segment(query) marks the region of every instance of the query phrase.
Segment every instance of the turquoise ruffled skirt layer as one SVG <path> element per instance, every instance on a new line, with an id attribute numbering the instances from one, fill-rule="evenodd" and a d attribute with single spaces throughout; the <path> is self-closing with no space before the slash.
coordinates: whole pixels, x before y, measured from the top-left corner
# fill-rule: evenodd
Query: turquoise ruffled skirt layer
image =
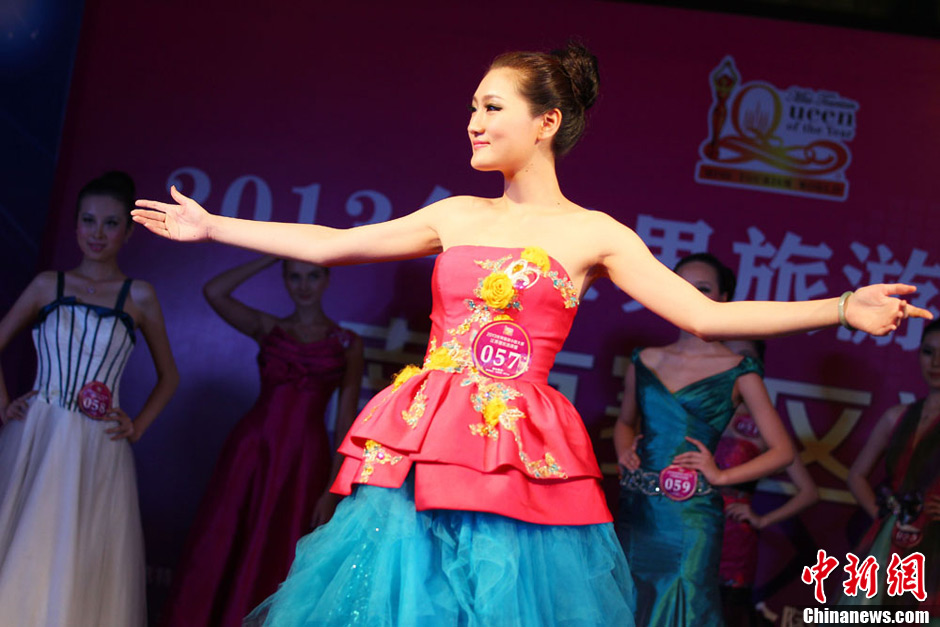
<path id="1" fill-rule="evenodd" d="M 287 626 L 315 625 L 428 626 L 456 625 L 472 627 L 517 626 L 633 626 L 633 586 L 630 572 L 611 525 L 552 526 L 527 523 L 493 514 L 447 510 L 415 511 L 411 480 L 398 490 L 363 485 L 341 502 L 331 522 L 299 541 L 290 574 L 279 590 L 247 617 L 244 625 Z"/>

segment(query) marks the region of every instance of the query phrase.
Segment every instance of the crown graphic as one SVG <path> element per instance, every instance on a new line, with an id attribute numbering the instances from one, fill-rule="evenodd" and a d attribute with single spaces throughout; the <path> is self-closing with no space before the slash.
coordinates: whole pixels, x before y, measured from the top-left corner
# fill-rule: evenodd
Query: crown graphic
<path id="1" fill-rule="evenodd" d="M 503 334 L 508 336 L 512 336 L 514 333 L 514 329 L 508 325 L 503 327 Z"/>

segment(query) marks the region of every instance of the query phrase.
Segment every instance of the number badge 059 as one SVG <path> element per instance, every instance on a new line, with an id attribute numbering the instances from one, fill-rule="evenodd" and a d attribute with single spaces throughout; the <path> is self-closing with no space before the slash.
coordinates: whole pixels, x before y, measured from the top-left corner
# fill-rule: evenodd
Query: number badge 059
<path id="1" fill-rule="evenodd" d="M 682 501 L 687 499 L 694 495 L 697 487 L 697 473 L 695 470 L 673 465 L 664 468 L 660 473 L 659 478 L 660 487 L 664 495 L 673 500 Z"/>

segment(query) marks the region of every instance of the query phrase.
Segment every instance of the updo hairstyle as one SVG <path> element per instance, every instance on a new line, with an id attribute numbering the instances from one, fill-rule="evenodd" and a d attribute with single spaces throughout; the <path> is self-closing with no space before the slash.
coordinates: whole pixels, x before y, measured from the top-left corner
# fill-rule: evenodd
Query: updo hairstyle
<path id="1" fill-rule="evenodd" d="M 565 155 L 578 141 L 585 129 L 585 113 L 594 103 L 598 95 L 599 77 L 596 57 L 579 43 L 569 41 L 565 49 L 548 52 L 511 52 L 498 56 L 492 63 L 489 69 L 509 68 L 519 72 L 518 87 L 520 94 L 529 101 L 531 114 L 537 116 L 556 108 L 560 110 L 562 115 L 561 125 L 554 138 L 552 145 L 553 154 L 557 157 Z"/>
<path id="2" fill-rule="evenodd" d="M 76 220 L 84 197 L 90 196 L 106 196 L 118 201 L 125 208 L 127 215 L 127 229 L 132 225 L 130 214 L 135 205 L 136 191 L 134 182 L 130 175 L 125 172 L 116 170 L 107 172 L 85 184 L 78 193 L 76 208 Z"/>

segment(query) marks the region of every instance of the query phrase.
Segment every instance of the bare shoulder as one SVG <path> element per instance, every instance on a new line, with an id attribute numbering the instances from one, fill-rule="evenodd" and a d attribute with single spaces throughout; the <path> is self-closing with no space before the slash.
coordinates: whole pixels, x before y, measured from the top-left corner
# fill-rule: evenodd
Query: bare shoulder
<path id="1" fill-rule="evenodd" d="M 28 291 L 33 291 L 38 298 L 47 298 L 51 301 L 55 296 L 58 279 L 58 272 L 51 270 L 47 270 L 36 275 L 27 288 Z"/>
<path id="2" fill-rule="evenodd" d="M 470 211 L 484 207 L 489 207 L 493 205 L 494 199 L 480 197 L 467 195 L 449 196 L 448 197 L 421 208 L 416 211 L 432 215 L 445 217 L 452 216 L 455 212 Z"/>
<path id="3" fill-rule="evenodd" d="M 639 357 L 641 360 L 648 368 L 655 369 L 662 364 L 669 354 L 668 350 L 673 346 L 668 344 L 667 346 L 653 347 L 649 347 L 642 349 L 639 353 Z"/>
<path id="4" fill-rule="evenodd" d="M 426 206 L 417 211 L 423 213 L 428 221 L 436 226 L 439 234 L 462 229 L 468 220 L 473 220 L 481 214 L 481 209 L 487 209 L 493 207 L 494 199 L 465 195 L 447 197 L 446 198 Z"/>
<path id="5" fill-rule="evenodd" d="M 145 280 L 139 279 L 134 279 L 131 283 L 129 295 L 133 303 L 143 308 L 149 305 L 158 304 L 156 291 L 152 284 Z"/>
<path id="6" fill-rule="evenodd" d="M 348 329 L 344 329 L 347 335 L 347 339 L 346 348 L 347 354 L 358 355 L 362 355 L 364 348 L 363 340 L 358 334 Z"/>
<path id="7" fill-rule="evenodd" d="M 584 210 L 583 215 L 577 216 L 587 234 L 591 238 L 600 257 L 604 257 L 621 250 L 623 246 L 633 241 L 640 241 L 639 237 L 632 229 L 608 214 L 597 210 Z"/>
<path id="8" fill-rule="evenodd" d="M 23 292 L 21 298 L 26 306 L 33 308 L 38 308 L 53 301 L 56 297 L 57 292 L 58 272 L 49 270 L 41 272 L 34 277 Z"/>
<path id="9" fill-rule="evenodd" d="M 878 427 L 882 427 L 892 431 L 903 416 L 912 406 L 911 404 L 898 404 L 887 409 L 880 420 Z"/>
<path id="10" fill-rule="evenodd" d="M 609 229 L 631 231 L 631 229 L 610 215 L 602 211 L 598 210 L 587 209 L 581 208 L 582 210 L 579 215 L 580 219 L 584 222 L 585 226 L 596 229 L 611 230 Z"/>
<path id="11" fill-rule="evenodd" d="M 149 327 L 150 322 L 158 322 L 162 325 L 163 316 L 155 288 L 147 281 L 140 279 L 134 279 L 131 284 L 128 297 L 129 302 L 125 307 L 139 325 L 145 328 Z"/>

